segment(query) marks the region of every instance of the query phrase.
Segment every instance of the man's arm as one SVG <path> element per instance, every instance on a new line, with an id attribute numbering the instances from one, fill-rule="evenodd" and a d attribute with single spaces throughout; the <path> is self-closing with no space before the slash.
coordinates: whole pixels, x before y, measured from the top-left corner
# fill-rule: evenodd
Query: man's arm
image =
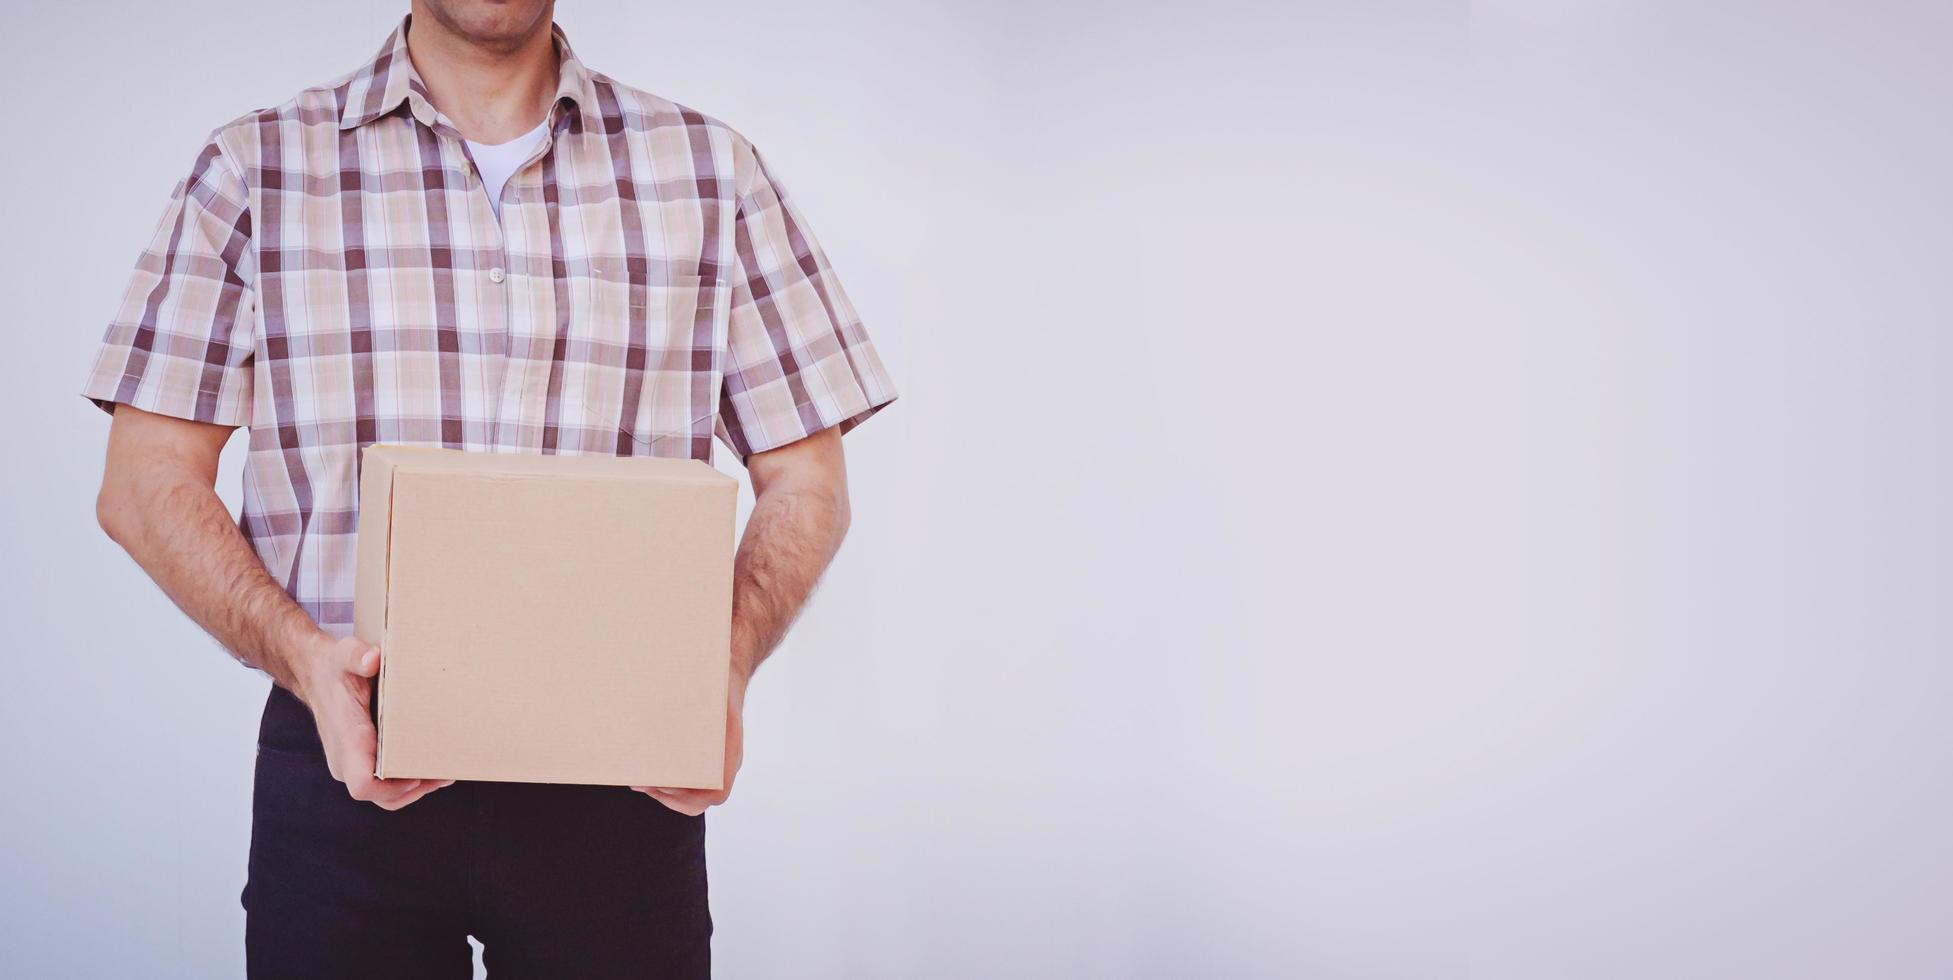
<path id="1" fill-rule="evenodd" d="M 839 431 L 829 428 L 806 439 L 749 458 L 747 463 L 756 498 L 735 559 L 732 634 L 733 673 L 742 686 L 784 637 L 844 539 L 850 518 L 844 456 Z"/>
<path id="2" fill-rule="evenodd" d="M 154 414 L 120 404 L 115 411 L 97 513 L 102 528 L 123 547 L 177 605 L 243 663 L 264 671 L 311 707 L 332 772 L 354 797 L 394 810 L 447 783 L 438 781 L 380 780 L 373 777 L 374 734 L 367 708 L 369 680 L 378 670 L 379 651 L 355 639 L 336 640 L 324 633 L 269 574 L 213 490 L 221 451 L 234 428 Z"/>
<path id="3" fill-rule="evenodd" d="M 324 635 L 275 581 L 242 537 L 232 517 L 213 491 L 221 449 L 234 431 L 231 427 L 183 420 L 118 405 L 111 427 L 104 476 L 97 502 L 97 517 L 104 531 L 122 547 L 185 613 L 209 632 L 237 659 L 266 673 L 287 690 L 297 690 L 304 652 Z"/>
<path id="4" fill-rule="evenodd" d="M 724 787 L 720 790 L 638 788 L 679 812 L 695 815 L 727 799 L 743 755 L 743 702 L 750 677 L 783 638 L 843 541 L 850 519 L 844 457 L 838 428 L 828 428 L 807 438 L 748 458 L 747 465 L 756 498 L 735 558 L 732 628 L 732 665 Z"/>

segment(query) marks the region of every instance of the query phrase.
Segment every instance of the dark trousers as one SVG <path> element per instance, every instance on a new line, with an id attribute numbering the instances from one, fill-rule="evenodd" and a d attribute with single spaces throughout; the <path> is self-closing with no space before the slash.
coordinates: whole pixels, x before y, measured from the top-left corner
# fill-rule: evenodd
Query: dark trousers
<path id="1" fill-rule="evenodd" d="M 532 978 L 704 978 L 710 974 L 704 825 L 627 788 L 459 782 L 394 813 L 351 799 L 327 769 L 308 710 L 275 687 L 266 708 L 256 770 L 248 883 L 244 892 L 248 972 L 252 978 L 468 978 L 472 967 L 468 935 L 483 943 L 487 974 L 496 980 Z"/>

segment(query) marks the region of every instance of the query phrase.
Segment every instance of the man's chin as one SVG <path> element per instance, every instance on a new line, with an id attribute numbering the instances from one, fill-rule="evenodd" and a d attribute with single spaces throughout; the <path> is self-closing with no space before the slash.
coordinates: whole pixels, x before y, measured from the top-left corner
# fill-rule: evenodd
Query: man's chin
<path id="1" fill-rule="evenodd" d="M 426 9 L 445 31 L 470 44 L 486 49 L 508 51 L 516 50 L 532 37 L 539 26 L 547 28 L 550 4 L 545 0 L 424 0 Z"/>

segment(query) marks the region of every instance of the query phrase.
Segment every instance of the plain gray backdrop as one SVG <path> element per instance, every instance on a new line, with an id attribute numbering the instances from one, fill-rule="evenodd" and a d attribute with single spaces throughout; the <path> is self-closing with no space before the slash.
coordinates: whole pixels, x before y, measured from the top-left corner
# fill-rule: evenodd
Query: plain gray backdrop
<path id="1" fill-rule="evenodd" d="M 731 978 L 1920 978 L 1953 976 L 1948 522 L 1953 10 L 1943 3 L 1309 0 L 1305 3 L 563 2 L 557 18 L 594 68 L 725 119 L 761 146 L 811 218 L 905 396 L 848 440 L 857 521 L 822 593 L 752 690 L 747 764 L 732 803 L 709 818 L 718 965 Z M 16 977 L 238 977 L 254 726 L 265 686 L 187 623 L 92 522 L 106 418 L 75 394 L 138 250 L 210 128 L 360 65 L 405 11 L 402 0 L 324 3 L 9 3 L 3 269 L 8 329 L 0 370 L 2 682 L 0 690 L 0 974 Z M 235 444 L 220 489 L 237 498 Z"/>

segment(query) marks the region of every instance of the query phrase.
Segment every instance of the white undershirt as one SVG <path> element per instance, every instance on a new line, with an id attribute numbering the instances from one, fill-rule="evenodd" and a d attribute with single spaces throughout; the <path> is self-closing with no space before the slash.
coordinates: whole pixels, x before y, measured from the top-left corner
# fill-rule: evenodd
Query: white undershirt
<path id="1" fill-rule="evenodd" d="M 527 133 L 508 142 L 492 145 L 484 144 L 469 140 L 467 145 L 481 178 L 489 200 L 498 218 L 502 193 L 506 184 L 520 166 L 527 161 L 544 139 L 547 127 L 545 122 Z"/>

